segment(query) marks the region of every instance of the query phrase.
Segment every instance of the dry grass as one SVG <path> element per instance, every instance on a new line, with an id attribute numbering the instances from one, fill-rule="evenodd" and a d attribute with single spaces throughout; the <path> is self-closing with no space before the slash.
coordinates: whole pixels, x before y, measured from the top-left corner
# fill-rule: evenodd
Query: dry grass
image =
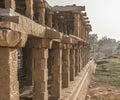
<path id="1" fill-rule="evenodd" d="M 120 55 L 119 58 L 117 54 L 117 57 L 107 57 L 98 61 L 98 65 L 96 71 L 96 75 L 95 73 L 94 78 L 92 82 L 91 83 L 88 93 L 90 95 L 91 99 L 92 100 L 120 100 Z"/>

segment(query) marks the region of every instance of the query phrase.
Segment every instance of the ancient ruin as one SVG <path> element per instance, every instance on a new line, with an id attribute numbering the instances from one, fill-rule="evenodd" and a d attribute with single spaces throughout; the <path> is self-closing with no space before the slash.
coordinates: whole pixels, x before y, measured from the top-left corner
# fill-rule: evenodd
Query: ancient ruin
<path id="1" fill-rule="evenodd" d="M 92 74 L 95 70 L 95 64 L 93 60 L 89 60 L 90 47 L 88 39 L 89 39 L 89 33 L 92 29 L 85 11 L 85 7 L 83 6 L 70 5 L 66 6 L 59 6 L 51 7 L 46 1 L 40 0 L 0 0 L 0 100 L 84 100 L 88 85 Z"/>

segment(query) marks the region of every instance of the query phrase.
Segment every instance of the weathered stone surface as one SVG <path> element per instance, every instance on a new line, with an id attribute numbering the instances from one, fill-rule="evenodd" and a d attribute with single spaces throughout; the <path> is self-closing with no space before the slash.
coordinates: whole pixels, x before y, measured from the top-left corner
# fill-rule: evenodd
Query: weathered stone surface
<path id="1" fill-rule="evenodd" d="M 45 38 L 54 39 L 62 39 L 62 34 L 61 33 L 56 31 L 52 29 L 47 27 L 46 29 Z"/>
<path id="2" fill-rule="evenodd" d="M 16 7 L 15 0 L 5 0 L 5 8 L 10 8 L 15 9 Z"/>
<path id="3" fill-rule="evenodd" d="M 60 48 L 56 49 L 51 49 L 53 50 L 49 53 L 51 53 L 52 61 L 52 75 L 53 79 L 51 85 L 51 96 L 52 98 L 61 99 L 62 93 L 62 49 L 58 49 Z"/>
<path id="4" fill-rule="evenodd" d="M 49 39 L 45 39 L 35 38 L 28 38 L 28 41 L 26 43 L 26 47 L 29 48 L 51 48 L 52 46 L 52 44 L 50 40 Z"/>
<path id="5" fill-rule="evenodd" d="M 68 36 L 64 36 L 63 34 L 62 39 L 62 43 L 68 43 L 68 44 L 72 43 L 72 39 Z"/>
<path id="6" fill-rule="evenodd" d="M 93 73 L 94 69 L 96 65 L 95 65 L 94 61 L 90 61 L 81 71 L 78 75 L 74 81 L 70 82 L 69 88 L 66 89 L 66 88 L 62 90 L 62 94 L 63 92 L 62 96 L 62 100 L 84 100 L 86 92 L 88 92 L 85 90 L 87 90 L 89 82 L 90 82 L 91 73 Z"/>
<path id="7" fill-rule="evenodd" d="M 17 23 L 18 25 L 19 21 L 19 17 L 17 16 L 0 16 L 0 21 L 4 21 L 8 22 L 6 21 Z"/>
<path id="8" fill-rule="evenodd" d="M 41 25 L 45 25 L 45 6 L 44 2 L 38 2 L 39 7 L 38 10 L 38 23 L 43 24 Z"/>
<path id="9" fill-rule="evenodd" d="M 62 87 L 65 88 L 69 87 L 70 81 L 70 49 L 63 49 L 62 58 Z"/>
<path id="10" fill-rule="evenodd" d="M 78 37 L 79 37 L 79 32 L 80 32 L 79 28 L 80 22 L 80 14 L 79 13 L 75 13 L 74 16 L 74 35 Z"/>
<path id="11" fill-rule="evenodd" d="M 33 66 L 33 73 L 34 87 L 33 100 L 48 100 L 48 96 L 47 85 L 48 76 L 47 65 L 48 51 L 48 49 L 43 49 L 45 48 L 41 49 L 39 49 L 35 48 L 37 49 L 32 49 L 32 55 L 33 59 L 32 57 L 34 63 Z"/>
<path id="12" fill-rule="evenodd" d="M 53 14 L 52 11 L 49 11 L 47 19 L 48 21 L 47 20 L 47 24 L 51 29 L 52 27 L 52 23 L 53 25 L 52 18 L 53 18 L 52 15 Z"/>
<path id="13" fill-rule="evenodd" d="M 26 16 L 32 19 L 33 19 L 33 0 L 25 0 L 26 6 Z"/>
<path id="14" fill-rule="evenodd" d="M 21 40 L 21 34 L 19 32 L 15 32 L 10 30 L 1 29 L 3 30 L 0 30 L 0 46 L 4 46 L 15 47 Z"/>
<path id="15" fill-rule="evenodd" d="M 74 81 L 75 79 L 75 49 L 70 49 L 70 81 Z"/>
<path id="16" fill-rule="evenodd" d="M 75 75 L 77 76 L 79 72 L 79 49 L 75 49 Z"/>
<path id="17" fill-rule="evenodd" d="M 17 75 L 17 68 L 18 66 L 17 63 L 18 65 L 17 60 L 18 60 L 17 57 L 17 49 L 4 48 L 0 48 L 0 100 L 19 100 L 19 87 Z"/>

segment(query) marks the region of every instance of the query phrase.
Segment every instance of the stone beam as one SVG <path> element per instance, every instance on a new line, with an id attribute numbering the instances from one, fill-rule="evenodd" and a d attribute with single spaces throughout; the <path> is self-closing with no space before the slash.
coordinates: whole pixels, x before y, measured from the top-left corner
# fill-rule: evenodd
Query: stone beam
<path id="1" fill-rule="evenodd" d="M 26 47 L 31 48 L 51 48 L 52 46 L 52 42 L 48 39 L 43 39 L 37 38 L 33 37 L 35 38 L 28 38 L 28 41 L 26 43 Z"/>
<path id="2" fill-rule="evenodd" d="M 17 16 L 0 16 L 0 21 L 3 21 L 8 22 L 6 21 L 17 23 L 18 25 L 19 21 L 19 17 Z"/>
<path id="3" fill-rule="evenodd" d="M 56 31 L 52 29 L 47 27 L 46 30 L 45 34 L 45 38 L 54 39 L 62 39 L 62 33 Z"/>
<path id="4" fill-rule="evenodd" d="M 63 34 L 61 42 L 64 43 L 72 44 L 70 43 L 72 43 L 72 39 L 68 36 L 64 35 Z"/>

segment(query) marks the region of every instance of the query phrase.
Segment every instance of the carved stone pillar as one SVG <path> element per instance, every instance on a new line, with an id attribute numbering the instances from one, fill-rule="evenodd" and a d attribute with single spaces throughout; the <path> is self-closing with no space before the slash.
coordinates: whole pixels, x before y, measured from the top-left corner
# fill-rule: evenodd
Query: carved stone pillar
<path id="1" fill-rule="evenodd" d="M 38 6 L 39 4 L 38 15 L 38 23 L 44 25 L 45 25 L 45 4 L 43 2 L 39 2 Z"/>
<path id="2" fill-rule="evenodd" d="M 80 17 L 80 15 L 77 11 L 75 14 L 74 12 L 74 35 L 78 37 L 79 37 L 79 32 L 80 20 L 79 21 Z"/>
<path id="3" fill-rule="evenodd" d="M 77 76 L 79 72 L 79 49 L 77 47 L 75 50 L 75 75 Z"/>
<path id="4" fill-rule="evenodd" d="M 67 88 L 69 86 L 70 80 L 70 49 L 63 49 L 62 58 L 62 86 L 63 88 Z"/>
<path id="5" fill-rule="evenodd" d="M 81 15 L 79 21 L 80 21 L 79 30 L 79 38 L 82 38 L 82 22 Z"/>
<path id="6" fill-rule="evenodd" d="M 26 8 L 26 16 L 32 19 L 33 19 L 33 0 L 25 0 Z"/>
<path id="7" fill-rule="evenodd" d="M 81 54 L 82 66 L 81 66 L 83 69 L 84 65 L 84 51 L 82 46 L 81 51 L 82 53 Z"/>
<path id="8" fill-rule="evenodd" d="M 15 0 L 5 0 L 5 8 L 11 8 L 15 10 L 16 8 Z"/>
<path id="9" fill-rule="evenodd" d="M 55 18 L 55 23 L 54 21 L 55 26 L 54 24 L 56 30 L 58 31 L 59 30 L 58 23 L 58 18 Z"/>
<path id="10" fill-rule="evenodd" d="M 82 67 L 82 59 L 81 54 L 82 52 L 80 48 L 79 50 L 79 73 L 81 71 Z"/>
<path id="11" fill-rule="evenodd" d="M 26 74 L 26 80 L 25 84 L 28 85 L 32 85 L 32 77 L 33 79 L 32 71 L 33 67 L 32 69 L 32 49 L 30 48 L 23 48 L 23 61 L 24 67 L 23 67 Z"/>
<path id="12" fill-rule="evenodd" d="M 19 100 L 19 90 L 18 75 L 17 77 L 18 73 L 17 73 L 18 71 L 18 53 L 17 49 L 13 48 L 0 48 L 0 100 Z"/>
<path id="13" fill-rule="evenodd" d="M 53 49 L 55 48 L 53 48 L 50 53 L 51 53 L 52 61 L 52 76 L 51 91 L 51 98 L 52 98 L 56 99 L 54 98 L 58 99 L 56 100 L 61 99 L 62 93 L 62 49 L 58 48 Z"/>
<path id="14" fill-rule="evenodd" d="M 75 79 L 75 49 L 70 49 L 70 81 L 74 81 Z"/>
<path id="15" fill-rule="evenodd" d="M 33 59 L 32 57 L 34 63 L 33 64 L 34 68 L 33 69 L 33 73 L 34 87 L 33 100 L 48 100 L 48 95 L 47 84 L 48 76 L 47 63 L 48 53 L 48 49 L 42 48 L 38 49 L 40 48 L 33 48 L 32 51 L 32 55 Z"/>
<path id="16" fill-rule="evenodd" d="M 47 16 L 47 20 L 48 20 L 47 24 L 51 29 L 52 27 L 52 12 L 49 12 Z"/>
<path id="17" fill-rule="evenodd" d="M 59 31 L 63 33 L 63 22 L 61 20 L 59 27 Z"/>

